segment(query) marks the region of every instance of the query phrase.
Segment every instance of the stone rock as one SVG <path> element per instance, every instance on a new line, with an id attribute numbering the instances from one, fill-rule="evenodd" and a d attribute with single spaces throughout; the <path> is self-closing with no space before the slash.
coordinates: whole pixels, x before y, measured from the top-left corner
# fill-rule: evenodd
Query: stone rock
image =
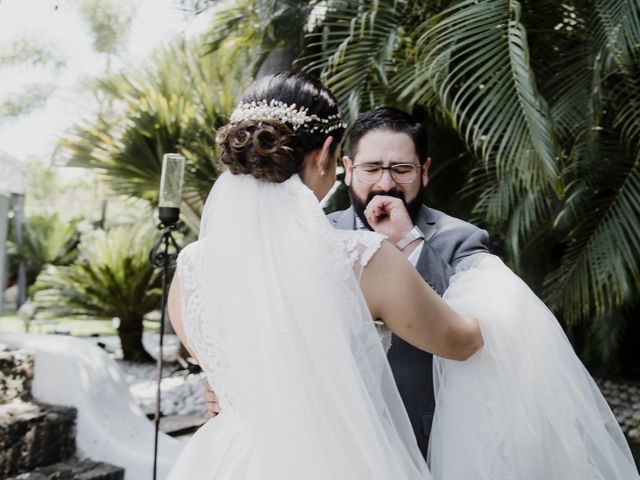
<path id="1" fill-rule="evenodd" d="M 71 461 L 57 463 L 44 467 L 38 468 L 31 472 L 21 474 L 11 480 L 124 480 L 124 470 L 111 464 L 96 462 L 89 460 L 72 459 Z"/>
<path id="2" fill-rule="evenodd" d="M 33 377 L 33 356 L 27 352 L 21 351 L 9 351 L 0 351 L 0 404 L 5 404 L 17 400 L 21 400 L 28 401 L 31 395 L 31 388 Z"/>
<path id="3" fill-rule="evenodd" d="M 74 408 L 39 405 L 17 401 L 0 406 L 0 478 L 26 471 L 30 471 L 36 468 L 65 460 L 75 452 L 75 428 L 76 412 Z"/>
<path id="4" fill-rule="evenodd" d="M 610 406 L 613 407 L 617 406 L 621 404 L 620 400 L 616 397 L 612 396 L 607 397 L 607 399 Z"/>

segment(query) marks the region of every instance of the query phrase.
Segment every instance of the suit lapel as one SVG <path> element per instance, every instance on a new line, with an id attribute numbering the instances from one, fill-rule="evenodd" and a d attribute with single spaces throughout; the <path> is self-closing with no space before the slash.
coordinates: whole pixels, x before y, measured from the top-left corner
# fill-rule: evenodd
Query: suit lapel
<path id="1" fill-rule="evenodd" d="M 420 210 L 416 223 L 425 236 L 425 242 L 429 243 L 436 234 L 438 230 L 435 225 L 436 224 L 435 217 L 431 209 L 423 205 Z"/>
<path id="2" fill-rule="evenodd" d="M 417 263 L 416 268 L 421 275 L 434 290 L 441 296 L 448 286 L 448 281 L 453 272 L 452 268 L 443 260 L 439 253 L 432 247 L 430 243 L 438 231 L 436 224 L 436 217 L 433 211 L 426 206 L 422 206 L 421 210 L 416 223 L 425 236 L 425 241 Z"/>

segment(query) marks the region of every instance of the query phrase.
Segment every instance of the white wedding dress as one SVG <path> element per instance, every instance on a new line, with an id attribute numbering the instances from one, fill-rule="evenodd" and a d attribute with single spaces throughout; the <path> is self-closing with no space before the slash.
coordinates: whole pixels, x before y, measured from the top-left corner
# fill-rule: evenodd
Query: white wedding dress
<path id="1" fill-rule="evenodd" d="M 360 273 L 382 242 L 382 236 L 368 232 L 340 232 L 331 227 L 312 192 L 295 176 L 281 184 L 264 183 L 250 176 L 225 173 L 216 181 L 205 207 L 199 241 L 183 249 L 178 264 L 182 320 L 188 342 L 220 399 L 221 413 L 206 423 L 185 446 L 168 479 L 267 480 L 423 480 L 432 478 L 420 453 L 381 344 L 358 283 Z"/>
<path id="2" fill-rule="evenodd" d="M 385 357 L 391 334 L 378 324 L 379 337 L 358 286 L 360 273 L 379 247 L 383 237 L 373 233 L 336 231 L 330 226 L 311 191 L 296 176 L 280 185 L 225 173 L 216 183 L 205 208 L 200 240 L 184 249 L 178 261 L 182 318 L 189 343 L 220 399 L 221 413 L 206 423 L 187 444 L 169 475 L 169 479 L 263 480 L 407 480 L 432 478 L 420 453 Z M 479 253 L 460 263 L 443 298 L 456 310 L 479 319 L 485 346 L 466 362 L 434 358 L 436 408 L 428 455 L 435 480 L 638 480 L 638 474 L 622 432 L 600 392 L 577 357 L 556 320 L 539 298 L 495 256 Z"/>

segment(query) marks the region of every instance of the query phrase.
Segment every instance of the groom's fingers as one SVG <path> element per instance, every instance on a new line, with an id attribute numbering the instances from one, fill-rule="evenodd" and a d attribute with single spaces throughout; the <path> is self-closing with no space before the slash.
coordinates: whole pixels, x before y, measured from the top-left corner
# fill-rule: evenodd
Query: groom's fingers
<path id="1" fill-rule="evenodd" d="M 219 400 L 216 394 L 212 391 L 206 391 L 205 394 L 205 402 L 209 405 L 217 405 L 219 404 Z"/>
<path id="2" fill-rule="evenodd" d="M 382 220 L 388 216 L 386 205 L 383 197 L 378 197 L 373 198 L 369 203 L 366 208 L 366 213 L 368 213 L 368 219 L 376 223 Z"/>
<path id="3" fill-rule="evenodd" d="M 395 197 L 380 195 L 376 196 L 370 201 L 365 210 L 365 215 L 371 226 L 375 229 L 377 224 L 390 218 L 391 212 L 394 208 L 402 207 L 404 206 L 403 201 Z"/>
<path id="4" fill-rule="evenodd" d="M 218 403 L 216 402 L 208 402 L 206 403 L 207 409 L 207 414 L 209 418 L 212 418 L 216 416 L 220 413 L 220 407 Z"/>
<path id="5" fill-rule="evenodd" d="M 203 384 L 205 388 L 205 395 L 204 395 L 207 411 L 208 417 L 211 418 L 216 416 L 220 411 L 219 399 L 205 378 Z"/>

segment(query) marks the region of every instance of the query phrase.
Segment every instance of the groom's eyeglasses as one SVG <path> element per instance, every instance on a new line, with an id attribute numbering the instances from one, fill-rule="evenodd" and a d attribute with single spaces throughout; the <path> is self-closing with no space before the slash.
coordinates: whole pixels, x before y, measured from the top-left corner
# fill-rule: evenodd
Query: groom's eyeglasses
<path id="1" fill-rule="evenodd" d="M 384 167 L 378 164 L 370 163 L 364 163 L 357 165 L 353 165 L 356 177 L 360 182 L 373 184 L 378 182 L 382 177 L 384 171 L 388 170 L 392 178 L 396 183 L 403 184 L 407 184 L 416 181 L 421 165 L 411 163 L 395 164 L 388 167 Z"/>

